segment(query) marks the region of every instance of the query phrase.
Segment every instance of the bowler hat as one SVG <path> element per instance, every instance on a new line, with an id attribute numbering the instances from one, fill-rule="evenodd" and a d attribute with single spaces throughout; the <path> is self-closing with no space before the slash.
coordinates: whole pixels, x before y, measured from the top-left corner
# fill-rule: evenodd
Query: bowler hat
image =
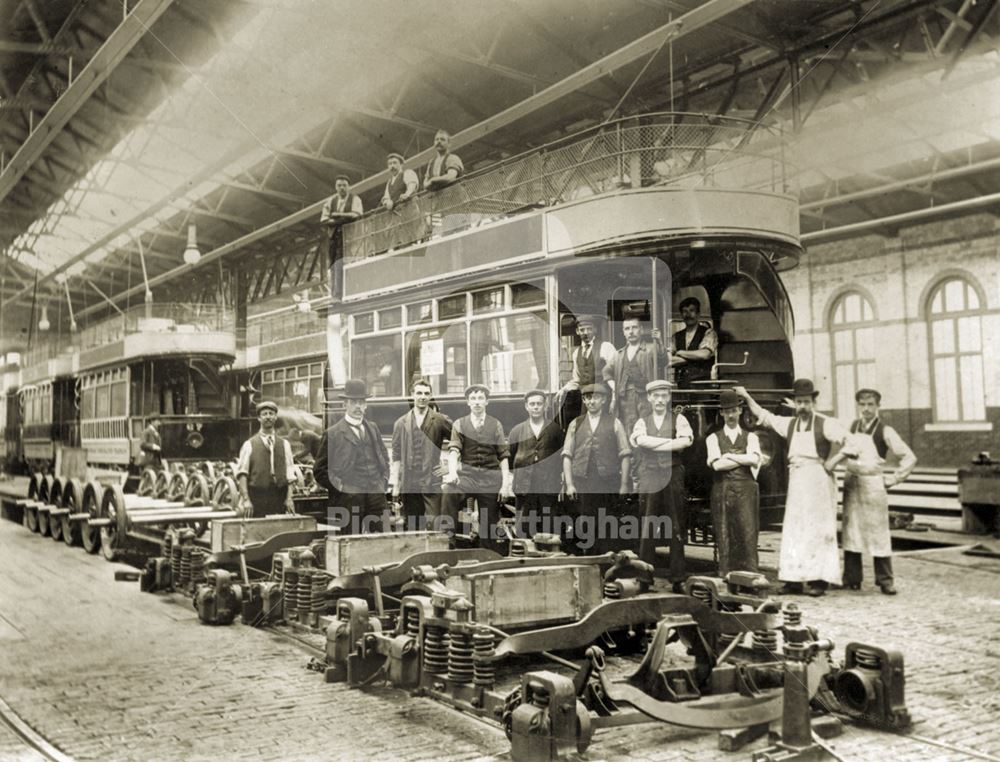
<path id="1" fill-rule="evenodd" d="M 855 400 L 859 402 L 863 396 L 874 396 L 878 406 L 881 402 L 881 394 L 877 390 L 869 388 L 862 388 L 857 391 L 855 395 Z"/>
<path id="2" fill-rule="evenodd" d="M 801 378 L 794 381 L 792 394 L 793 398 L 803 396 L 810 396 L 815 399 L 819 395 L 819 391 L 814 388 L 813 380 L 805 378 Z"/>
<path id="3" fill-rule="evenodd" d="M 269 400 L 258 402 L 256 406 L 256 411 L 258 414 L 262 411 L 267 409 L 271 410 L 276 413 L 278 412 L 278 407 L 276 403 Z"/>
<path id="4" fill-rule="evenodd" d="M 464 395 L 467 400 L 472 392 L 480 391 L 483 392 L 488 399 L 490 396 L 490 388 L 483 384 L 472 384 L 465 389 Z"/>
<path id="5" fill-rule="evenodd" d="M 582 395 L 595 394 L 602 394 L 606 396 L 609 394 L 608 387 L 601 383 L 595 383 L 583 386 L 581 392 Z"/>
<path id="6" fill-rule="evenodd" d="M 348 379 L 345 383 L 344 389 L 341 395 L 344 399 L 367 399 L 369 396 L 366 381 L 357 379 Z"/>
<path id="7" fill-rule="evenodd" d="M 742 403 L 742 399 L 733 391 L 728 389 L 721 391 L 719 401 L 720 409 L 724 411 L 724 410 L 741 407 Z"/>
<path id="8" fill-rule="evenodd" d="M 655 391 L 662 390 L 670 391 L 673 389 L 673 385 L 669 381 L 663 380 L 655 380 L 646 384 L 645 390 L 647 393 L 651 393 Z"/>

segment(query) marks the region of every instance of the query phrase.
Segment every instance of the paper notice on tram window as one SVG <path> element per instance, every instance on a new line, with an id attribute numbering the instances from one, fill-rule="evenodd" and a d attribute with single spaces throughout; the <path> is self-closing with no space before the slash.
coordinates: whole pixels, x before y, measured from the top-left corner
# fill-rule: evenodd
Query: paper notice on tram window
<path id="1" fill-rule="evenodd" d="M 425 340 L 421 345 L 420 356 L 420 363 L 421 371 L 424 376 L 432 376 L 443 375 L 445 371 L 444 354 L 444 343 L 443 339 Z"/>

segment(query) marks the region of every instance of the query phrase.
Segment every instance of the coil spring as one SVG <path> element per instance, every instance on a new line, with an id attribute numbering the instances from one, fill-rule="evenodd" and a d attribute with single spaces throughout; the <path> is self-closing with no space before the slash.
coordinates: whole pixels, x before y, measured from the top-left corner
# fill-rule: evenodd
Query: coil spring
<path id="1" fill-rule="evenodd" d="M 802 616 L 802 612 L 798 608 L 796 604 L 787 604 L 783 610 L 783 623 L 787 626 L 797 626 L 801 624 Z"/>
<path id="2" fill-rule="evenodd" d="M 279 581 L 283 579 L 282 570 L 283 572 L 283 561 L 281 556 L 276 554 L 273 558 L 271 579 Z"/>
<path id="3" fill-rule="evenodd" d="M 286 569 L 283 576 L 283 596 L 285 608 L 285 614 L 286 618 L 293 616 L 298 610 L 298 583 L 299 575 L 298 570 Z"/>
<path id="4" fill-rule="evenodd" d="M 523 557 L 525 554 L 525 548 L 523 543 L 518 542 L 514 543 L 511 543 L 509 554 L 512 557 Z"/>
<path id="5" fill-rule="evenodd" d="M 415 638 L 419 636 L 419 629 L 420 625 L 419 614 L 419 610 L 414 606 L 409 606 L 404 609 L 404 625 L 403 629 L 404 633 Z"/>
<path id="6" fill-rule="evenodd" d="M 604 597 L 610 599 L 617 599 L 621 597 L 621 589 L 615 582 L 609 582 L 604 584 Z"/>
<path id="7" fill-rule="evenodd" d="M 448 655 L 448 676 L 449 681 L 460 683 L 468 683 L 472 681 L 474 673 L 473 648 L 473 641 L 471 633 L 463 631 L 451 633 Z"/>
<path id="8" fill-rule="evenodd" d="M 313 569 L 307 567 L 298 569 L 298 576 L 296 588 L 296 609 L 298 614 L 303 617 L 311 610 L 312 585 L 313 575 Z"/>
<path id="9" fill-rule="evenodd" d="M 425 625 L 425 634 L 423 658 L 425 671 L 430 674 L 442 674 L 448 671 L 448 661 L 449 639 L 446 629 L 438 625 Z"/>
<path id="10" fill-rule="evenodd" d="M 326 576 L 315 570 L 312 577 L 310 611 L 318 615 L 325 610 L 325 596 L 327 584 L 326 583 Z"/>
<path id="11" fill-rule="evenodd" d="M 161 556 L 169 560 L 172 556 L 173 538 L 173 532 L 167 532 L 164 536 L 161 545 Z"/>
<path id="12" fill-rule="evenodd" d="M 720 652 L 729 646 L 736 638 L 738 634 L 721 633 L 718 638 L 718 645 Z"/>
<path id="13" fill-rule="evenodd" d="M 770 655 L 775 653 L 777 649 L 777 631 L 773 630 L 758 630 L 753 632 L 753 650 L 758 653 L 766 655 Z"/>
<path id="14" fill-rule="evenodd" d="M 711 591 L 706 585 L 696 583 L 691 588 L 690 592 L 691 596 L 701 601 L 707 605 L 710 604 L 712 596 Z"/>
<path id="15" fill-rule="evenodd" d="M 204 567 L 206 556 L 205 551 L 199 548 L 193 548 L 190 553 L 190 558 L 189 571 L 191 584 L 194 585 L 205 581 Z"/>
<path id="16" fill-rule="evenodd" d="M 485 628 L 478 628 L 473 635 L 473 648 L 476 655 L 482 657 L 493 657 L 495 653 L 495 641 L 493 633 Z M 478 686 L 492 687 L 495 682 L 495 668 L 492 663 L 473 661 L 474 678 L 473 683 Z"/>
<path id="17" fill-rule="evenodd" d="M 181 547 L 179 567 L 179 573 L 178 584 L 183 587 L 189 583 L 191 579 L 191 554 L 192 548 L 189 544 Z"/>
<path id="18" fill-rule="evenodd" d="M 532 704 L 537 707 L 544 708 L 550 704 L 551 696 L 547 688 L 545 688 L 539 685 L 533 685 L 532 690 Z"/>
<path id="19" fill-rule="evenodd" d="M 881 668 L 881 659 L 877 653 L 868 649 L 855 649 L 854 654 L 857 665 L 863 668 L 878 670 Z"/>
<path id="20" fill-rule="evenodd" d="M 178 545 L 172 545 L 171 550 L 170 560 L 171 578 L 175 587 L 180 585 L 180 568 L 181 562 L 182 546 Z"/>

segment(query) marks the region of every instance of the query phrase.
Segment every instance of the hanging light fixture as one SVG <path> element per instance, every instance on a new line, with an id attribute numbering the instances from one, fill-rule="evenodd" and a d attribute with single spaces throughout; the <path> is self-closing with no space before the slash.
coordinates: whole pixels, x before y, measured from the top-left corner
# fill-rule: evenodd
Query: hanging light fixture
<path id="1" fill-rule="evenodd" d="M 188 227 L 188 236 L 187 245 L 183 255 L 183 259 L 185 264 L 193 266 L 199 262 L 201 257 L 201 253 L 197 245 L 196 234 L 196 225 L 191 223 Z"/>
<path id="2" fill-rule="evenodd" d="M 42 307 L 41 319 L 39 320 L 38 327 L 39 331 L 43 332 L 47 332 L 50 328 L 51 324 L 48 318 L 47 309 L 47 305 Z"/>

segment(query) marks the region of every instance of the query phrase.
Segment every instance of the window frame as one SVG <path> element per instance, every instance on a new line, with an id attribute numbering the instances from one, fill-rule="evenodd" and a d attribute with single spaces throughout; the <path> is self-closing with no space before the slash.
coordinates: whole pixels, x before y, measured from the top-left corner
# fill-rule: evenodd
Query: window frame
<path id="1" fill-rule="evenodd" d="M 938 279 L 927 291 L 924 313 L 927 339 L 929 380 L 931 391 L 932 424 L 946 427 L 984 424 L 988 422 L 985 396 L 986 372 L 982 318 L 986 311 L 984 293 L 975 281 L 964 273 L 948 273 Z M 977 406 L 982 415 L 975 417 L 966 417 L 966 401 L 963 390 L 961 361 L 963 357 L 979 357 L 979 386 L 984 396 Z M 946 358 L 954 358 L 954 368 L 952 380 L 955 384 L 955 402 L 959 417 L 943 417 L 936 362 Z M 934 301 L 954 281 L 963 285 L 963 309 L 949 311 L 943 303 L 941 312 L 934 312 Z M 963 318 L 974 318 L 978 321 L 979 341 L 978 349 L 971 351 L 961 349 L 960 322 Z M 950 322 L 952 351 L 942 352 L 935 349 L 935 324 Z M 970 296 L 978 302 L 978 307 L 969 308 Z"/>

